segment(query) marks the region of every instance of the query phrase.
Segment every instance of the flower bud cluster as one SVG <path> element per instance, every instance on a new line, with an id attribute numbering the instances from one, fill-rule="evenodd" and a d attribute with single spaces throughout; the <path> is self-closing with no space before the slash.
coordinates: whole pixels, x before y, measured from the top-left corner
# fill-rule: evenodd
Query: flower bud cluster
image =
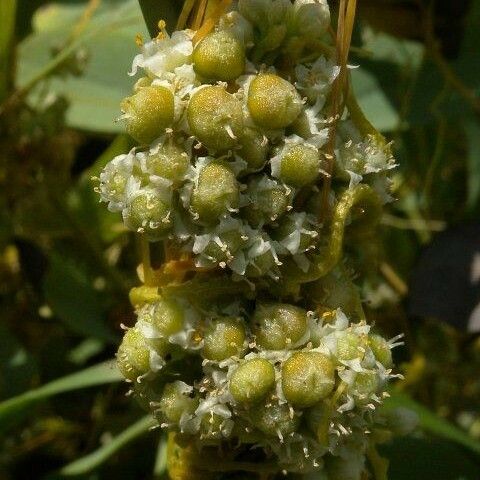
<path id="1" fill-rule="evenodd" d="M 361 474 L 371 432 L 388 427 L 388 419 L 378 414 L 377 409 L 387 395 L 386 388 L 389 379 L 393 378 L 391 349 L 397 345 L 397 338 L 388 341 L 370 331 L 370 327 L 363 321 L 352 324 L 340 309 L 327 312 L 320 317 L 312 312 L 291 304 L 257 302 L 251 314 L 238 304 L 230 305 L 221 311 L 207 313 L 199 311 L 182 298 L 168 299 L 159 298 L 138 308 L 136 325 L 126 332 L 118 354 L 119 368 L 132 383 L 134 392 L 147 403 L 161 427 L 176 431 L 180 436 L 201 448 L 233 441 L 237 450 L 253 446 L 262 448 L 267 456 L 274 457 L 284 471 L 303 473 L 318 470 L 344 468 L 342 459 L 355 457 Z M 183 368 L 187 359 L 197 358 L 197 371 Z"/>
<path id="2" fill-rule="evenodd" d="M 305 272 L 322 236 L 321 213 L 318 208 L 310 208 L 306 200 L 319 195 L 319 186 L 329 174 L 326 170 L 327 154 L 325 150 L 332 122 L 326 100 L 340 70 L 317 44 L 326 45 L 330 16 L 327 2 L 323 0 L 239 0 L 237 8 L 223 15 L 214 30 L 199 40 L 191 30 L 176 31 L 170 36 L 164 31 L 156 38 L 142 46 L 142 51 L 134 59 L 131 74 L 144 73 L 135 85 L 133 94 L 121 103 L 126 130 L 141 146 L 115 158 L 101 172 L 98 190 L 111 211 L 121 212 L 125 226 L 132 231 L 142 233 L 151 243 L 167 239 L 194 258 L 197 267 L 227 269 L 235 277 L 281 279 L 284 261 L 291 258 L 297 267 Z M 373 135 L 364 134 L 348 119 L 339 119 L 332 203 L 346 189 L 365 183 L 381 194 L 382 200 L 388 200 L 388 180 L 385 173 L 394 165 L 388 146 Z M 294 62 L 294 67 L 282 68 L 282 63 Z M 299 61 L 306 56 L 312 60 Z"/>
<path id="3" fill-rule="evenodd" d="M 341 69 L 334 62 L 328 35 L 330 16 L 327 0 L 239 0 L 231 10 L 222 15 L 211 32 L 184 30 L 162 34 L 145 44 L 134 60 L 131 74 L 143 73 L 121 106 L 127 131 L 140 145 L 108 163 L 100 175 L 99 194 L 111 211 L 121 213 L 126 227 L 153 242 L 164 241 L 192 266 L 187 277 L 160 276 L 173 281 L 132 290 L 131 299 L 136 308 L 137 323 L 126 332 L 117 356 L 119 368 L 143 405 L 151 409 L 160 426 L 176 433 L 179 441 L 201 448 L 214 446 L 231 449 L 234 457 L 258 447 L 262 461 L 272 459 L 281 471 L 297 473 L 320 471 L 331 480 L 361 478 L 372 434 L 389 426 L 389 421 L 376 410 L 386 396 L 387 381 L 393 377 L 391 349 L 397 344 L 372 333 L 365 321 L 357 291 L 341 266 L 344 240 L 365 238 L 379 217 L 383 203 L 390 201 L 388 171 L 395 165 L 388 144 L 353 113 L 332 117 L 330 94 Z M 192 285 L 204 282 L 199 295 Z M 322 208 L 329 211 L 325 224 Z"/>

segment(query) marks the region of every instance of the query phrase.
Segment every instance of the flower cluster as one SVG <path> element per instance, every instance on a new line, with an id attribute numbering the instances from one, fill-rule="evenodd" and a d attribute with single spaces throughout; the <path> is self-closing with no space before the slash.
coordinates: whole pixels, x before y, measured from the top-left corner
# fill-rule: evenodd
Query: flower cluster
<path id="1" fill-rule="evenodd" d="M 137 323 L 127 331 L 118 352 L 118 365 L 140 401 L 152 411 L 159 424 L 177 434 L 178 444 L 194 445 L 197 450 L 228 445 L 234 457 L 256 446 L 262 462 L 272 458 L 279 471 L 302 473 L 319 470 L 330 479 L 361 479 L 372 432 L 388 428 L 388 419 L 377 412 L 392 374 L 391 349 L 396 343 L 369 332 L 358 294 L 344 263 L 343 244 L 357 253 L 377 222 L 383 204 L 390 200 L 388 172 L 395 164 L 388 145 L 355 111 L 340 115 L 331 108 L 332 89 L 341 72 L 329 43 L 330 14 L 327 0 L 239 0 L 231 10 L 221 15 L 211 32 L 184 30 L 168 35 L 162 24 L 160 36 L 143 45 L 133 62 L 131 75 L 142 72 L 131 95 L 120 104 L 127 131 L 140 145 L 108 163 L 100 175 L 99 194 L 112 212 L 121 212 L 125 226 L 151 242 L 163 241 L 192 266 L 187 275 L 157 275 L 158 284 L 135 288 L 130 298 L 136 309 Z"/>

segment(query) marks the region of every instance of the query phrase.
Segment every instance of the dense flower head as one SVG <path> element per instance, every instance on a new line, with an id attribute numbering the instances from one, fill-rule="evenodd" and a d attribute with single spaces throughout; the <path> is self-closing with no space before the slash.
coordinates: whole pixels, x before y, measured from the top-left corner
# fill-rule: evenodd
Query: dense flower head
<path id="1" fill-rule="evenodd" d="M 118 353 L 118 365 L 142 404 L 151 409 L 160 426 L 176 433 L 179 441 L 199 448 L 227 445 L 237 453 L 256 447 L 266 459 L 274 458 L 282 471 L 295 473 L 322 472 L 329 480 L 360 479 L 373 432 L 389 429 L 389 419 L 378 411 L 394 373 L 391 350 L 398 343 L 373 333 L 364 316 L 359 295 L 343 260 L 343 246 L 347 242 L 352 258 L 362 257 L 365 239 L 371 238 L 384 203 L 391 200 L 389 173 L 395 164 L 389 145 L 357 112 L 350 112 L 347 99 L 344 115 L 332 114 L 331 95 L 340 73 L 329 36 L 330 12 L 326 0 L 238 0 L 208 32 L 185 29 L 168 34 L 163 27 L 158 37 L 144 44 L 133 62 L 131 75 L 142 75 L 120 107 L 127 131 L 140 145 L 108 162 L 99 178 L 98 193 L 111 211 L 121 213 L 126 228 L 142 235 L 149 242 L 165 241 L 188 268 L 175 277 L 175 259 L 169 274 L 161 273 L 156 285 L 136 288 L 130 295 L 138 316 L 135 326 L 127 330 Z"/>

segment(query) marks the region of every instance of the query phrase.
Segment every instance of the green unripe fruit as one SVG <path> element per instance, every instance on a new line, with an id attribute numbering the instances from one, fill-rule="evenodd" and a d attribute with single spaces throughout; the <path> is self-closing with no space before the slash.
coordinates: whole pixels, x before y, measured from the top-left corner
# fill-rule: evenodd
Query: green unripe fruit
<path id="1" fill-rule="evenodd" d="M 233 373 L 230 379 L 229 388 L 230 392 L 236 401 L 240 403 L 255 403 L 263 399 L 272 389 L 275 383 L 275 371 L 273 366 L 268 360 L 260 358 L 255 358 L 241 363 Z"/>
<path id="2" fill-rule="evenodd" d="M 363 347 L 361 339 L 358 335 L 351 332 L 345 331 L 347 332 L 339 332 L 337 336 L 337 349 L 336 356 L 339 361 L 347 361 L 352 359 L 357 358 L 361 355 L 359 348 Z"/>
<path id="3" fill-rule="evenodd" d="M 219 318 L 212 321 L 206 333 L 204 338 L 203 357 L 210 360 L 221 361 L 228 358 L 241 355 L 244 349 L 245 336 L 245 329 L 240 320 L 233 318 Z"/>
<path id="4" fill-rule="evenodd" d="M 243 115 L 241 102 L 234 96 L 230 94 L 221 86 L 207 86 L 199 90 L 192 95 L 187 108 L 187 117 L 190 128 L 192 132 L 198 139 L 203 144 L 208 148 L 217 151 L 226 150 L 235 146 L 243 130 Z"/>
<path id="5" fill-rule="evenodd" d="M 287 404 L 280 404 L 282 405 L 274 403 L 270 404 L 259 406 L 251 410 L 251 418 L 252 422 L 258 430 L 267 435 L 275 437 L 288 435 L 296 431 L 299 425 L 299 417 L 292 415 L 292 412 Z"/>
<path id="6" fill-rule="evenodd" d="M 240 156 L 248 165 L 247 170 L 249 172 L 261 170 L 264 166 L 266 162 L 269 145 L 267 138 L 254 129 L 246 128 L 242 136 L 239 140 L 241 147 L 238 152 Z"/>
<path id="7" fill-rule="evenodd" d="M 322 162 L 320 156 L 319 152 L 315 147 L 304 144 L 294 144 L 286 147 L 280 155 L 280 163 L 278 175 L 283 182 L 296 188 L 300 188 L 313 183 L 318 179 Z"/>
<path id="8" fill-rule="evenodd" d="M 299 307 L 287 304 L 269 304 L 265 305 L 258 305 L 252 317 L 251 321 L 252 331 L 256 338 L 256 342 L 259 347 L 269 350 L 281 350 L 290 348 L 300 340 L 305 334 L 307 330 L 307 314 L 305 310 Z"/>
<path id="9" fill-rule="evenodd" d="M 117 365 L 120 371 L 125 378 L 132 381 L 136 381 L 138 377 L 142 376 L 150 371 L 150 360 L 149 362 L 150 352 L 145 339 L 139 330 L 135 328 L 130 328 L 125 334 L 117 353 Z"/>
<path id="10" fill-rule="evenodd" d="M 239 186 L 234 174 L 229 167 L 221 163 L 210 163 L 203 168 L 200 173 L 197 184 L 192 193 L 191 200 L 191 207 L 200 222 L 211 224 L 217 222 L 221 216 L 227 213 L 229 209 L 238 207 L 239 198 Z"/>
<path id="11" fill-rule="evenodd" d="M 276 266 L 275 259 L 271 250 L 267 250 L 267 251 L 260 255 L 259 255 L 252 260 L 253 263 L 249 263 L 245 271 L 245 275 L 250 278 L 258 278 L 265 275 L 270 271 Z"/>
<path id="12" fill-rule="evenodd" d="M 255 123 L 260 126 L 267 129 L 278 129 L 286 127 L 293 122 L 300 113 L 302 109 L 302 100 L 295 88 L 291 83 L 276 75 L 264 73 L 259 75 L 253 79 L 249 86 L 247 104 L 251 116 Z"/>
<path id="13" fill-rule="evenodd" d="M 187 153 L 177 145 L 166 143 L 165 145 L 161 146 L 157 152 L 148 156 L 146 162 L 147 169 L 151 174 L 162 177 L 175 183 L 178 183 L 182 181 L 187 170 L 190 165 L 190 160 Z"/>
<path id="14" fill-rule="evenodd" d="M 232 80 L 238 77 L 243 73 L 245 66 L 245 53 L 241 44 L 235 37 L 224 31 L 219 31 L 211 33 L 204 37 L 196 47 L 193 53 L 193 58 L 194 69 L 197 74 L 205 78 L 213 80 L 227 81 Z"/>
<path id="15" fill-rule="evenodd" d="M 162 239 L 170 230 L 172 226 L 171 210 L 170 206 L 166 203 L 153 191 L 140 191 L 133 199 L 123 213 L 124 221 L 126 226 L 133 231 L 145 234 L 149 240 L 154 241 Z"/>
<path id="16" fill-rule="evenodd" d="M 164 133 L 165 129 L 173 123 L 174 117 L 174 97 L 172 93 L 168 88 L 161 86 L 146 86 L 138 90 L 133 96 L 125 98 L 121 103 L 121 107 L 122 111 L 125 115 L 127 133 L 137 141 L 142 144 L 148 144 Z"/>
<path id="17" fill-rule="evenodd" d="M 218 244 L 215 240 L 211 240 L 205 248 L 202 253 L 216 263 L 220 263 L 222 262 L 227 263 L 232 260 L 233 256 L 241 247 L 245 243 L 245 239 L 242 237 L 242 233 L 237 230 L 233 230 L 231 231 L 227 231 L 218 235 L 221 245 Z"/>
<path id="18" fill-rule="evenodd" d="M 159 337 L 150 339 L 150 342 L 159 355 L 163 356 L 169 352 L 172 346 L 169 342 L 169 337 L 181 331 L 183 327 L 184 317 L 184 310 L 176 301 L 168 299 L 160 299 L 152 305 L 139 312 L 139 319 L 151 325 L 155 330 Z"/>
<path id="19" fill-rule="evenodd" d="M 372 394 L 376 393 L 380 387 L 378 377 L 376 372 L 368 372 L 357 373 L 353 387 L 353 389 L 358 397 L 356 401 L 360 401 L 364 403 L 368 403 Z"/>
<path id="20" fill-rule="evenodd" d="M 370 335 L 368 341 L 369 345 L 377 360 L 386 368 L 391 368 L 393 364 L 392 354 L 391 351 L 390 346 L 384 338 L 379 335 Z"/>
<path id="21" fill-rule="evenodd" d="M 332 361 L 325 355 L 318 352 L 296 352 L 283 364 L 282 371 L 282 390 L 288 402 L 297 407 L 311 407 L 327 396 L 332 392 L 335 382 L 334 374 L 335 370 Z"/>
<path id="22" fill-rule="evenodd" d="M 158 407 L 163 419 L 169 423 L 173 423 L 178 424 L 183 413 L 193 414 L 198 405 L 198 399 L 192 397 L 190 394 L 191 389 L 184 383 L 180 381 L 176 381 L 165 385 Z"/>
<path id="23" fill-rule="evenodd" d="M 310 249 L 315 245 L 318 235 L 310 222 L 310 224 L 299 216 L 303 214 L 287 214 L 280 219 L 277 227 L 271 230 L 271 237 L 286 247 L 292 254 L 304 252 Z"/>
<path id="24" fill-rule="evenodd" d="M 279 184 L 273 180 L 267 180 L 263 177 L 259 179 L 255 177 L 248 185 L 246 195 L 251 198 L 251 203 L 246 206 L 242 209 L 242 214 L 253 227 L 257 227 L 262 224 L 268 224 L 274 222 L 287 211 L 290 201 L 290 197 L 284 186 Z"/>

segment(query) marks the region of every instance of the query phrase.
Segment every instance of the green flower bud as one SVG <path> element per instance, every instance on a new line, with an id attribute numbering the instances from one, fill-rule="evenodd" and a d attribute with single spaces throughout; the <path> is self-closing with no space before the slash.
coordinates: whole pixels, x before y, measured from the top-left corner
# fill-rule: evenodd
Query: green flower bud
<path id="1" fill-rule="evenodd" d="M 193 60 L 194 68 L 197 74 L 207 79 L 225 81 L 229 81 L 238 77 L 243 73 L 245 66 L 245 52 L 240 42 L 226 31 L 217 31 L 211 33 L 204 37 L 196 47 L 193 53 Z"/>
<path id="2" fill-rule="evenodd" d="M 187 119 L 192 132 L 198 139 L 203 144 L 208 148 L 217 151 L 226 150 L 235 146 L 243 130 L 243 115 L 241 102 L 234 96 L 230 94 L 221 86 L 208 86 L 198 90 L 192 95 L 187 108 Z"/>
<path id="3" fill-rule="evenodd" d="M 258 304 L 251 319 L 252 331 L 256 338 L 256 342 L 259 347 L 269 350 L 282 350 L 286 348 L 290 348 L 300 340 L 305 334 L 307 330 L 307 314 L 305 310 L 299 307 L 287 304 Z"/>
<path id="4" fill-rule="evenodd" d="M 353 390 L 357 396 L 357 401 L 359 400 L 365 403 L 368 403 L 372 394 L 376 393 L 380 389 L 379 379 L 376 372 L 370 371 L 365 371 L 367 372 L 357 373 L 354 381 Z"/>
<path id="5" fill-rule="evenodd" d="M 197 184 L 192 193 L 191 200 L 191 207 L 200 222 L 211 224 L 217 222 L 221 216 L 227 213 L 229 209 L 238 207 L 239 198 L 239 186 L 234 174 L 228 166 L 218 162 L 207 164 L 200 172 Z"/>
<path id="6" fill-rule="evenodd" d="M 245 334 L 245 329 L 240 319 L 226 317 L 222 318 L 214 319 L 207 330 L 204 338 L 203 357 L 210 360 L 220 361 L 235 356 L 240 356 L 244 350 Z"/>
<path id="7" fill-rule="evenodd" d="M 147 86 L 138 90 L 133 96 L 125 98 L 121 103 L 121 107 L 126 123 L 126 127 L 127 133 L 140 143 L 147 144 L 151 142 L 164 133 L 165 129 L 173 123 L 174 117 L 174 97 L 172 93 L 168 88 L 161 86 Z"/>
<path id="8" fill-rule="evenodd" d="M 259 75 L 253 79 L 249 86 L 247 103 L 250 114 L 255 123 L 260 126 L 267 129 L 278 129 L 286 127 L 293 122 L 300 113 L 302 109 L 302 100 L 295 88 L 291 83 L 276 75 L 264 73 Z"/>
<path id="9" fill-rule="evenodd" d="M 255 403 L 263 399 L 272 389 L 275 383 L 275 371 L 273 366 L 268 360 L 260 358 L 255 358 L 249 360 L 243 361 L 232 374 L 229 385 L 230 392 L 236 401 L 240 403 Z"/>
<path id="10" fill-rule="evenodd" d="M 133 231 L 144 233 L 150 241 L 157 241 L 165 237 L 172 227 L 171 208 L 154 190 L 141 190 L 135 196 L 127 207 L 123 212 L 124 221 L 126 226 Z"/>
<path id="11" fill-rule="evenodd" d="M 241 158 L 246 161 L 248 166 L 247 171 L 249 172 L 261 170 L 265 165 L 269 146 L 268 139 L 255 129 L 250 128 L 246 128 L 242 136 L 239 140 L 241 147 L 238 152 Z"/>
<path id="12" fill-rule="evenodd" d="M 288 402 L 297 407 L 309 407 L 314 405 L 331 393 L 334 387 L 335 381 L 334 375 L 335 371 L 333 364 L 327 356 L 318 352 L 296 352 L 282 365 L 282 390 Z"/>
<path id="13" fill-rule="evenodd" d="M 275 221 L 288 210 L 290 199 L 289 192 L 279 183 L 264 176 L 257 178 L 253 178 L 249 183 L 246 192 L 246 196 L 250 198 L 250 203 L 242 209 L 242 214 L 252 227 L 257 227 L 263 224 L 268 224 Z"/>
<path id="14" fill-rule="evenodd" d="M 385 368 L 391 368 L 393 364 L 391 349 L 389 344 L 382 336 L 373 334 L 369 336 L 368 342 L 370 347 L 376 358 Z"/>
<path id="15" fill-rule="evenodd" d="M 242 236 L 242 232 L 235 230 L 224 232 L 218 235 L 221 245 L 214 240 L 210 241 L 202 252 L 204 256 L 211 259 L 215 264 L 225 263 L 225 264 L 232 260 L 234 254 L 244 245 L 246 240 Z"/>
<path id="16" fill-rule="evenodd" d="M 147 169 L 150 174 L 162 177 L 173 182 L 174 184 L 182 181 L 187 170 L 190 165 L 190 160 L 188 154 L 183 149 L 176 145 L 167 142 L 167 143 L 161 146 L 156 153 L 148 155 L 146 162 Z"/>
<path id="17" fill-rule="evenodd" d="M 198 399 L 191 396 L 192 388 L 183 382 L 177 381 L 165 385 L 162 395 L 159 402 L 158 410 L 165 422 L 178 424 L 183 413 L 193 414 L 198 405 Z"/>
<path id="18" fill-rule="evenodd" d="M 298 416 L 294 415 L 287 404 L 278 404 L 274 402 L 259 406 L 251 410 L 251 420 L 255 427 L 263 433 L 273 437 L 283 437 L 288 435 L 297 430 L 300 420 Z"/>
<path id="19" fill-rule="evenodd" d="M 125 378 L 132 381 L 136 381 L 138 377 L 142 376 L 150 371 L 150 352 L 145 339 L 137 328 L 130 328 L 125 334 L 117 353 L 117 364 L 120 371 Z"/>
<path id="20" fill-rule="evenodd" d="M 141 286 L 132 288 L 129 293 L 129 299 L 132 306 L 136 308 L 139 308 L 146 304 L 149 304 L 154 302 L 160 298 L 158 291 L 158 287 L 151 287 L 143 285 Z"/>
<path id="21" fill-rule="evenodd" d="M 337 343 L 337 349 L 336 356 L 339 361 L 346 361 L 358 358 L 361 354 L 358 347 L 362 347 L 362 341 L 360 337 L 356 334 L 348 331 L 338 332 Z"/>
<path id="22" fill-rule="evenodd" d="M 139 312 L 139 319 L 152 325 L 159 337 L 150 339 L 150 342 L 159 355 L 163 356 L 169 352 L 172 346 L 169 342 L 168 338 L 182 330 L 184 322 L 184 309 L 174 300 L 166 299 L 161 299 Z"/>
<path id="23" fill-rule="evenodd" d="M 263 276 L 275 269 L 276 265 L 275 258 L 271 249 L 267 251 L 253 258 L 246 268 L 245 272 L 245 276 L 249 278 L 258 278 Z"/>
<path id="24" fill-rule="evenodd" d="M 272 173 L 280 178 L 283 182 L 296 188 L 300 188 L 310 184 L 315 183 L 319 176 L 322 162 L 318 149 L 311 145 L 299 143 L 299 144 L 286 145 L 278 157 L 279 165 L 274 167 L 274 160 L 272 160 Z"/>

